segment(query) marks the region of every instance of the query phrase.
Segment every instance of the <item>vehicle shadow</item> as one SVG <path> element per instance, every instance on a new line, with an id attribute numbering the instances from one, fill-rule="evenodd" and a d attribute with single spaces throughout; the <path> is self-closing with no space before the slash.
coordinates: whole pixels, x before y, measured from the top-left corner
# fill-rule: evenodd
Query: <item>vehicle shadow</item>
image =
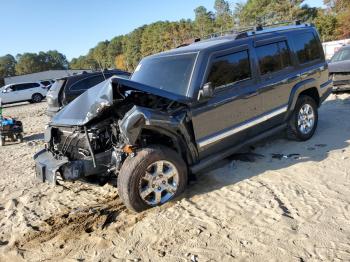
<path id="1" fill-rule="evenodd" d="M 30 103 L 28 102 L 17 102 L 19 103 L 15 103 L 7 104 L 3 105 L 3 108 L 9 108 L 21 106 L 30 105 Z"/>
<path id="2" fill-rule="evenodd" d="M 263 174 L 267 171 L 275 171 L 282 170 L 287 167 L 305 162 L 318 162 L 322 161 L 328 157 L 330 152 L 338 150 L 343 153 L 349 145 L 350 139 L 350 116 L 349 112 L 350 106 L 350 101 L 348 98 L 343 100 L 334 100 L 326 101 L 320 109 L 319 116 L 319 125 L 313 138 L 305 142 L 291 141 L 286 139 L 284 134 L 281 133 L 266 139 L 250 147 L 245 148 L 225 159 L 219 162 L 213 167 L 193 176 L 190 182 L 185 193 L 179 198 L 190 198 L 196 195 L 204 194 Z"/>
<path id="3" fill-rule="evenodd" d="M 32 103 L 30 102 L 26 102 L 27 101 L 23 102 L 20 102 L 8 104 L 2 105 L 3 108 L 11 108 L 15 107 L 24 106 L 32 105 Z M 45 97 L 40 103 L 45 102 L 46 102 L 46 101 Z"/>
<path id="4" fill-rule="evenodd" d="M 38 133 L 40 134 L 35 134 L 28 136 L 24 137 L 24 142 L 36 141 L 40 140 L 44 140 L 44 133 Z"/>

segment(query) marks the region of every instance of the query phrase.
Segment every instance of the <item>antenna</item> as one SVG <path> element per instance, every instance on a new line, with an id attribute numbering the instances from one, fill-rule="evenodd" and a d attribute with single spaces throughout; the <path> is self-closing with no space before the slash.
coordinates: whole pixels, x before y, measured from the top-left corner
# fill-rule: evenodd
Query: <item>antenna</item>
<path id="1" fill-rule="evenodd" d="M 106 80 L 105 73 L 104 75 L 104 70 L 102 68 L 101 64 L 99 60 L 97 60 L 98 63 L 102 74 L 105 80 Z"/>

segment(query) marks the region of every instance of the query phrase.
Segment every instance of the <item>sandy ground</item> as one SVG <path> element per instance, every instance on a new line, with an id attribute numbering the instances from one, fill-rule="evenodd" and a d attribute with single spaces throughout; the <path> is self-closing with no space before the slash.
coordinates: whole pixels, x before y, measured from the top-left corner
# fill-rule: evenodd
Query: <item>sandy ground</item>
<path id="1" fill-rule="evenodd" d="M 119 200 L 116 189 L 108 185 L 100 187 L 78 183 L 66 183 L 62 186 L 52 186 L 34 181 L 34 166 L 32 155 L 42 147 L 43 129 L 47 121 L 44 103 L 32 105 L 28 104 L 4 108 L 5 114 L 15 116 L 24 122 L 25 130 L 25 142 L 21 144 L 10 144 L 0 149 L 0 261 L 116 261 L 272 261 L 350 261 L 350 95 L 343 94 L 330 97 L 320 110 L 319 127 L 313 139 L 303 143 L 284 140 L 283 136 L 277 136 L 262 142 L 249 152 L 239 154 L 219 163 L 212 169 L 198 175 L 197 180 L 189 185 L 187 191 L 178 199 L 166 205 L 138 214 L 129 213 Z"/>

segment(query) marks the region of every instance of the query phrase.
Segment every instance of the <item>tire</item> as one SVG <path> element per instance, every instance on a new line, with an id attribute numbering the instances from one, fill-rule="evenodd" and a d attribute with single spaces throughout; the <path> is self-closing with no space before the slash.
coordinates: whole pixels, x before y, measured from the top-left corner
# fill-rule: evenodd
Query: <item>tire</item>
<path id="1" fill-rule="evenodd" d="M 42 94 L 36 93 L 32 95 L 32 102 L 34 103 L 38 103 L 42 101 L 43 100 L 43 96 L 41 95 Z"/>
<path id="2" fill-rule="evenodd" d="M 5 137 L 1 136 L 0 139 L 0 147 L 5 146 Z"/>
<path id="3" fill-rule="evenodd" d="M 22 134 L 18 134 L 17 136 L 16 134 L 16 139 L 18 143 L 22 143 L 23 141 L 23 135 Z"/>
<path id="4" fill-rule="evenodd" d="M 16 140 L 14 135 L 10 135 L 8 136 L 11 142 L 15 142 L 15 140 Z"/>
<path id="5" fill-rule="evenodd" d="M 140 212 L 152 207 L 166 203 L 177 196 L 184 191 L 187 183 L 187 166 L 183 159 L 174 151 L 166 147 L 161 146 L 157 147 L 155 146 L 142 149 L 137 152 L 136 156 L 127 158 L 123 164 L 118 176 L 118 187 L 119 195 L 127 208 L 135 212 Z M 161 196 L 161 201 L 156 200 L 157 196 Z M 169 178 L 169 174 L 176 174 L 171 178 Z M 163 189 L 169 187 L 170 191 Z M 144 194 L 148 190 L 152 192 Z M 161 169 L 161 173 L 157 171 Z M 141 196 L 143 192 L 144 196 Z"/>
<path id="6" fill-rule="evenodd" d="M 287 131 L 287 135 L 289 139 L 300 141 L 305 141 L 310 139 L 314 134 L 316 130 L 318 123 L 318 107 L 314 99 L 309 96 L 301 95 L 298 99 L 289 121 L 288 122 Z M 310 120 L 313 118 L 313 121 Z M 313 124 L 310 123 L 313 122 Z"/>

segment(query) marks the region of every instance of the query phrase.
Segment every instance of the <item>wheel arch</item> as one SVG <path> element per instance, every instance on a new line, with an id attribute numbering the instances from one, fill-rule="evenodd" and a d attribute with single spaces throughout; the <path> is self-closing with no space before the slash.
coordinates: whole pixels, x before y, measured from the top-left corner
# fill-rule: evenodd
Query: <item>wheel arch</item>
<path id="1" fill-rule="evenodd" d="M 298 99 L 301 95 L 307 95 L 313 98 L 315 101 L 318 107 L 319 107 L 321 102 L 320 97 L 320 95 L 317 86 L 317 82 L 315 79 L 311 78 L 303 81 L 299 83 L 293 87 L 291 92 L 288 104 L 288 111 L 287 118 L 289 118 L 295 107 L 296 103 Z"/>
<path id="2" fill-rule="evenodd" d="M 141 107 L 134 106 L 124 117 L 119 123 L 119 129 L 125 142 L 130 145 L 157 144 L 167 146 L 173 149 L 181 155 L 187 164 L 192 164 L 198 159 L 198 153 L 194 143 L 186 121 L 187 112 L 185 111 L 179 114 L 175 117 L 163 112 Z"/>

